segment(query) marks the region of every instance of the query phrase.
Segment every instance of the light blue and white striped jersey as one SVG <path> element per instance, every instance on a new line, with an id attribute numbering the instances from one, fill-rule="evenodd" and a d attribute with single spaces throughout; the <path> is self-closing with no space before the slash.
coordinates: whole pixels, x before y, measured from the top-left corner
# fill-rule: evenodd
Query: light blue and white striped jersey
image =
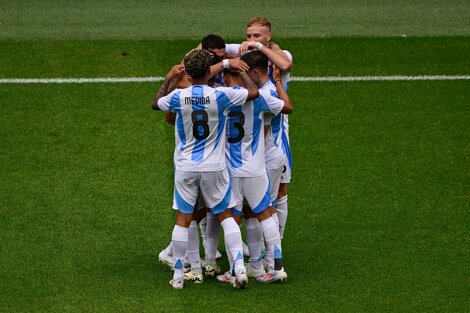
<path id="1" fill-rule="evenodd" d="M 269 92 L 260 90 L 260 96 L 256 99 L 247 101 L 244 106 L 230 107 L 227 122 L 227 132 L 226 151 L 228 167 L 231 175 L 235 177 L 257 177 L 266 174 L 265 161 L 264 115 L 268 112 L 274 115 L 278 115 L 284 106 L 284 102 L 281 100 L 272 96 Z M 234 87 L 234 89 L 240 89 L 240 87 Z"/>
<path id="2" fill-rule="evenodd" d="M 225 154 L 226 128 L 226 120 L 227 112 L 230 107 L 243 105 L 248 95 L 247 89 L 239 90 L 225 87 L 213 88 L 206 85 L 194 85 L 184 89 L 177 89 L 166 96 L 159 99 L 158 106 L 163 111 L 176 112 L 175 131 L 175 153 L 174 158 L 176 169 L 186 171 L 220 171 L 226 167 Z"/>
<path id="3" fill-rule="evenodd" d="M 282 129 L 283 115 L 282 113 L 275 116 L 270 115 L 266 116 L 265 120 L 265 124 L 269 124 L 269 127 L 266 133 L 265 138 L 265 153 L 266 169 L 277 169 L 285 164 L 286 156 L 284 153 L 282 145 Z M 278 98 L 277 90 L 274 84 L 269 80 L 261 87 L 260 86 L 260 91 L 264 91 L 270 93 L 274 97 Z"/>

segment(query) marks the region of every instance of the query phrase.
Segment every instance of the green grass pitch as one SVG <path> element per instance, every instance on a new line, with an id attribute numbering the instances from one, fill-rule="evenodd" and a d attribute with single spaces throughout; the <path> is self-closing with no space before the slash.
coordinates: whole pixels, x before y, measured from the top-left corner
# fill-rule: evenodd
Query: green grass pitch
<path id="1" fill-rule="evenodd" d="M 168 245 L 175 216 L 171 208 L 174 136 L 172 127 L 164 123 L 164 115 L 149 108 L 159 83 L 71 84 L 0 84 L 0 312 L 208 312 L 216 310 L 246 312 L 468 312 L 470 280 L 470 200 L 470 80 L 453 81 L 339 82 L 291 82 L 289 92 L 295 108 L 290 120 L 295 175 L 289 190 L 289 216 L 283 248 L 289 280 L 283 285 L 261 285 L 251 280 L 246 290 L 239 291 L 208 278 L 203 285 L 186 284 L 184 291 L 175 291 L 167 284 L 172 274 L 155 260 L 155 253 Z M 162 76 L 207 32 L 217 32 L 233 41 L 242 41 L 245 22 L 253 12 L 273 17 L 276 41 L 294 54 L 293 76 L 444 75 L 470 74 L 470 28 L 468 24 L 469 5 L 464 1 L 398 1 L 392 5 L 384 1 L 295 1 L 290 6 L 274 0 L 268 12 L 265 5 L 243 2 L 239 10 L 210 1 L 204 8 L 184 0 L 179 8 L 167 1 L 83 1 L 44 1 L 40 3 L 0 0 L 0 78 L 113 77 Z M 184 6 L 205 19 L 199 23 L 185 15 Z M 222 24 L 221 11 L 234 18 Z"/>

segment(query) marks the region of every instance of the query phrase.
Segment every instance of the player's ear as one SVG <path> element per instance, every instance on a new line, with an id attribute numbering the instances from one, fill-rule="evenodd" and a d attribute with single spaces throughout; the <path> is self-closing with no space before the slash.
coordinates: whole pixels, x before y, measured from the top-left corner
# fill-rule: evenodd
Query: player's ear
<path id="1" fill-rule="evenodd" d="M 272 36 L 271 32 L 268 32 L 266 35 L 268 43 L 271 39 L 272 37 Z"/>

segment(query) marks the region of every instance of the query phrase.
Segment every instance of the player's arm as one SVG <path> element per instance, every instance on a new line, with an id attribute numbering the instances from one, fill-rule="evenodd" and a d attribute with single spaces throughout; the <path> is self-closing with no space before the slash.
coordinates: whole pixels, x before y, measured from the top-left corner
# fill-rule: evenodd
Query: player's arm
<path id="1" fill-rule="evenodd" d="M 238 57 L 234 57 L 236 58 L 227 58 L 220 62 L 216 64 L 212 65 L 210 69 L 211 75 L 216 75 L 223 71 L 223 70 L 227 68 L 236 71 L 242 71 L 244 72 L 249 70 L 249 68 L 247 64 Z"/>
<path id="2" fill-rule="evenodd" d="M 292 66 L 292 62 L 284 52 L 280 49 L 278 45 L 271 43 L 268 45 L 263 45 L 262 43 L 254 41 L 244 41 L 240 46 L 240 53 L 244 54 L 250 50 L 255 49 L 259 50 L 265 54 L 271 62 L 279 68 L 283 72 L 291 70 Z"/>
<path id="3" fill-rule="evenodd" d="M 152 104 L 152 109 L 156 110 L 160 110 L 160 109 L 158 105 L 158 100 L 163 97 L 167 95 L 170 91 L 171 93 L 170 87 L 175 86 L 175 82 L 184 70 L 184 66 L 181 64 L 179 64 L 174 66 L 166 76 L 164 82 L 163 82 L 155 96 L 154 100 Z"/>
<path id="4" fill-rule="evenodd" d="M 281 81 L 281 73 L 280 69 L 275 66 L 273 66 L 273 77 L 275 81 L 275 85 L 277 90 L 278 97 L 282 100 L 284 101 L 284 106 L 280 113 L 289 114 L 293 112 L 293 107 L 289 97 Z"/>
<path id="5" fill-rule="evenodd" d="M 251 100 L 257 98 L 259 95 L 259 90 L 257 86 L 249 76 L 246 72 L 240 72 L 240 77 L 244 85 L 248 92 L 247 100 Z"/>

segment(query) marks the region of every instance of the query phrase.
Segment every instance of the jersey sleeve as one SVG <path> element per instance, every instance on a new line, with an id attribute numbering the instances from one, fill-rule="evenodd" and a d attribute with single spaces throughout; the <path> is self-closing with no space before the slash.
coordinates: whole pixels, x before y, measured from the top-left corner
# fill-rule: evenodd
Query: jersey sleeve
<path id="1" fill-rule="evenodd" d="M 174 96 L 175 98 L 176 92 L 176 90 L 174 90 L 174 91 L 167 95 L 159 99 L 157 104 L 158 104 L 159 109 L 165 112 L 169 111 L 171 110 L 171 106 L 172 100 L 175 101 Z"/>
<path id="2" fill-rule="evenodd" d="M 226 44 L 226 55 L 239 55 L 239 52 L 240 44 Z"/>
<path id="3" fill-rule="evenodd" d="M 271 95 L 270 93 L 263 91 L 265 90 L 260 90 L 260 95 L 263 97 L 265 101 L 264 101 L 262 110 L 268 113 L 270 113 L 274 116 L 279 114 L 284 106 L 284 101 Z"/>

